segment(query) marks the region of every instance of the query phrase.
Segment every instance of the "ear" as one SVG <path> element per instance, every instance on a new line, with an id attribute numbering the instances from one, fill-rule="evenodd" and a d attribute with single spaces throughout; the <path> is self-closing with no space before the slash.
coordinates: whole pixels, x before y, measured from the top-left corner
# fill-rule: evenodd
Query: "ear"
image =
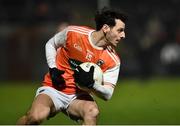
<path id="1" fill-rule="evenodd" d="M 105 24 L 104 24 L 102 28 L 103 32 L 106 33 L 110 31 L 110 29 L 109 25 Z"/>

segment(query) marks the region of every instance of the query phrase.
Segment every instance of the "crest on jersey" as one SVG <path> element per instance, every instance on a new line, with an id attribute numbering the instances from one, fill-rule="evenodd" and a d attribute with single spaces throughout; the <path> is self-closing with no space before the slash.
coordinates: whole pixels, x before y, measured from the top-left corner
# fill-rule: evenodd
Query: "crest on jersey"
<path id="1" fill-rule="evenodd" d="M 101 59 L 99 59 L 96 64 L 101 67 L 104 63 L 105 62 Z"/>

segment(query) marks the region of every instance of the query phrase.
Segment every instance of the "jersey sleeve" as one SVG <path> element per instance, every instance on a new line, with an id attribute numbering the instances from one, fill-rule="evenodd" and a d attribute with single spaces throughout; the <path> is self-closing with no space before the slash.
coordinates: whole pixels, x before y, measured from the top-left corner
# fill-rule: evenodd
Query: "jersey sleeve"
<path id="1" fill-rule="evenodd" d="M 112 68 L 105 71 L 103 75 L 104 82 L 108 82 L 114 84 L 112 85 L 116 85 L 116 84 L 118 80 L 119 72 L 120 68 L 120 64 Z"/>
<path id="2" fill-rule="evenodd" d="M 67 30 L 68 32 L 67 28 L 62 31 L 58 33 L 47 42 L 45 47 L 46 57 L 46 58 L 48 65 L 50 68 L 57 67 L 56 64 L 56 60 L 55 62 L 56 58 L 56 52 L 59 47 L 63 47 L 65 45 L 67 36 Z"/>

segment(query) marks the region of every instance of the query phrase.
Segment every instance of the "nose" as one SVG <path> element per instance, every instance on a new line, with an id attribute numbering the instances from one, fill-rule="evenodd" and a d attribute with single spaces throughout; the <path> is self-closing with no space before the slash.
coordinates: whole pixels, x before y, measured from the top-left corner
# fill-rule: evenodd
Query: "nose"
<path id="1" fill-rule="evenodd" d="M 121 37 L 121 39 L 124 39 L 125 37 L 125 32 L 122 32 Z"/>
<path id="2" fill-rule="evenodd" d="M 119 41 L 125 38 L 125 34 L 126 33 L 122 32 L 119 37 Z"/>

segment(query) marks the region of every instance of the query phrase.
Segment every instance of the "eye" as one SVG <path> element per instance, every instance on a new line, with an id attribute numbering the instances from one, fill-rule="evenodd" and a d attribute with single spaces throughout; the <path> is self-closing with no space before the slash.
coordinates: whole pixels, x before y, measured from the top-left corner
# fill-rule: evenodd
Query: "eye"
<path id="1" fill-rule="evenodd" d="M 120 33 L 124 31 L 124 28 L 119 28 L 121 29 L 118 29 L 119 34 Z"/>

